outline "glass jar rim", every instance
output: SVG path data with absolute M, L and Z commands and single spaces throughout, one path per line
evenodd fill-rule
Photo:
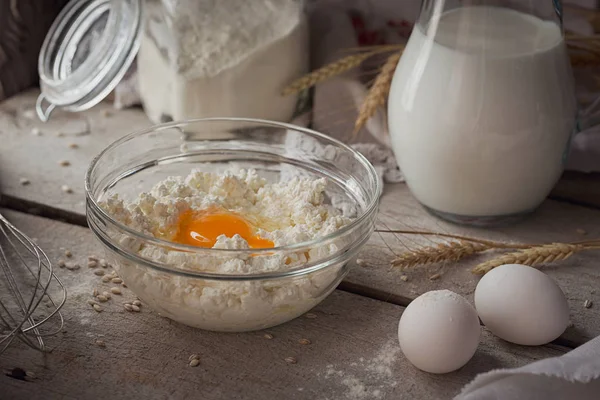
M 85 182 L 86 201 L 88 210 L 114 226 L 120 231 L 134 238 L 155 245 L 160 248 L 167 248 L 177 251 L 195 254 L 232 255 L 243 255 L 247 254 L 264 255 L 275 252 L 298 251 L 313 247 L 321 243 L 333 240 L 362 226 L 378 208 L 379 200 L 382 190 L 382 183 L 373 165 L 359 152 L 338 140 L 313 130 L 286 123 L 258 119 L 226 117 L 228 118 L 205 118 L 165 123 L 156 125 L 133 132 L 119 139 L 108 146 L 92 160 L 86 173 Z M 224 249 L 200 248 L 190 245 L 180 244 L 150 236 L 129 227 L 116 220 L 102 208 L 94 196 L 94 189 L 92 185 L 92 178 L 98 164 L 107 153 L 132 139 L 155 133 L 162 130 L 205 122 L 229 122 L 248 123 L 279 128 L 296 131 L 327 142 L 348 152 L 364 167 L 372 184 L 372 190 L 368 191 L 369 198 L 367 203 L 359 216 L 347 225 L 327 235 L 307 241 L 272 248 L 258 249 Z M 158 269 L 200 277 L 209 277 L 213 279 L 256 279 L 273 278 L 307 273 L 320 269 L 320 265 L 324 263 L 328 264 L 328 259 L 321 259 L 293 270 L 256 274 L 218 274 L 206 272 L 178 269 L 168 265 L 155 262 L 135 255 L 130 252 L 126 252 L 127 257 L 133 259 L 137 262 L 152 266 Z M 341 255 L 337 253 L 330 258 L 336 258 Z M 112 243 L 104 243 L 113 247 Z
M 36 110 L 39 118 L 45 122 L 56 107 L 61 107 L 70 111 L 80 111 L 90 108 L 104 99 L 116 87 L 128 70 L 138 52 L 143 21 L 143 9 L 142 0 L 71 0 L 61 11 L 50 28 L 41 47 L 38 59 L 38 69 L 41 92 L 36 103 Z M 93 28 L 107 13 L 106 22 L 97 41 L 98 46 L 92 46 Z M 88 52 L 80 64 L 74 65 L 80 60 L 76 57 L 81 46 L 87 46 Z

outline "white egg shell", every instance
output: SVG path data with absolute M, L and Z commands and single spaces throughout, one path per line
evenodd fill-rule
M 401 349 L 408 360 L 415 366 L 424 371 L 432 373 L 447 373 L 458 369 L 465 365 L 473 356 L 479 343 L 481 329 L 477 313 L 471 304 L 463 297 L 453 292 L 446 290 L 426 292 L 411 302 L 402 315 L 399 323 L 398 334 Z
M 567 328 L 569 321 L 569 307 L 564 294 L 556 283 L 548 276 L 542 272 L 532 267 L 516 264 L 508 264 L 497 267 L 486 274 L 477 285 L 474 298 L 476 308 L 479 316 L 487 328 L 495 335 L 509 342 L 524 345 L 540 345 L 545 344 L 559 337 Z

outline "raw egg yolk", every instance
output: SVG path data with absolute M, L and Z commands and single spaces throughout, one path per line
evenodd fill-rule
M 173 241 L 177 243 L 208 248 L 212 248 L 220 235 L 224 235 L 230 238 L 237 234 L 247 241 L 250 248 L 273 248 L 275 244 L 271 241 L 263 238 L 256 234 L 256 229 L 250 222 L 238 215 L 226 211 L 216 210 L 208 210 L 210 211 L 199 212 L 187 211 L 180 216 L 178 223 L 178 229 Z

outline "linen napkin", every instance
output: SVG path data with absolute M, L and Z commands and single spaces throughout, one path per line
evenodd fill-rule
M 519 368 L 494 370 L 477 376 L 473 381 L 465 386 L 455 400 L 596 400 L 600 399 L 600 336 L 562 356 L 537 361 Z

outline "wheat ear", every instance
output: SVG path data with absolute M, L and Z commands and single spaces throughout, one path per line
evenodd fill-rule
M 462 258 L 494 248 L 494 247 L 488 244 L 480 243 L 474 243 L 463 241 L 450 241 L 452 242 L 438 244 L 437 246 L 426 246 L 413 251 L 407 252 L 402 254 L 392 261 L 392 265 L 403 269 L 413 267 L 417 265 L 422 265 L 436 263 L 444 261 L 458 261 Z
M 520 264 L 532 266 L 566 259 L 576 253 L 586 249 L 598 248 L 598 246 L 587 246 L 583 244 L 553 243 L 551 244 L 541 245 L 518 251 L 506 254 L 480 264 L 472 269 L 472 273 L 482 275 L 499 266 L 506 264 Z
M 383 65 L 372 86 L 364 100 L 360 108 L 357 119 L 355 122 L 354 137 L 358 134 L 358 132 L 371 117 L 376 113 L 377 109 L 385 104 L 389 93 L 394 72 L 403 52 L 399 52 L 391 55 Z
M 352 54 L 324 66 L 294 81 L 289 85 L 283 89 L 282 94 L 285 96 L 297 93 L 305 89 L 312 87 L 318 83 L 349 70 L 357 67 L 369 58 L 377 54 L 392 51 L 398 48 L 398 46 L 382 46 L 369 51 L 357 54 Z

